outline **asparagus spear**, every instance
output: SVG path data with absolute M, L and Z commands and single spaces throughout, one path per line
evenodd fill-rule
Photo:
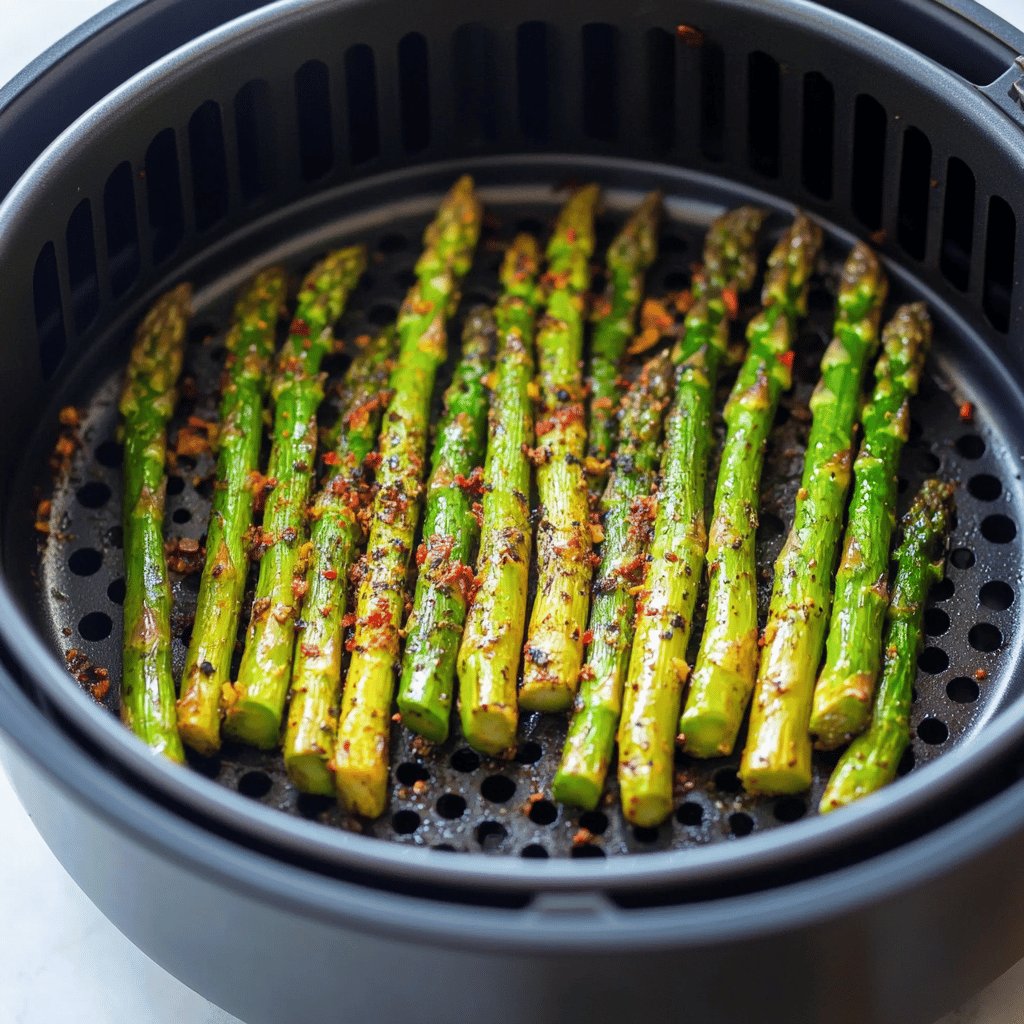
M 381 813 L 386 803 L 390 714 L 398 656 L 400 627 L 405 603 L 405 581 L 418 517 L 431 398 L 436 373 L 446 356 L 446 323 L 457 302 L 457 287 L 470 265 L 480 229 L 481 209 L 470 178 L 464 176 L 448 194 L 424 237 L 425 249 L 416 267 L 417 278 L 399 314 L 400 353 L 391 381 L 393 396 L 386 412 L 380 442 L 381 461 L 366 558 L 358 588 L 353 654 L 344 688 L 335 757 L 335 778 L 339 798 L 348 810 L 373 818 Z
M 227 373 L 220 408 L 217 475 L 206 545 L 206 559 L 200 585 L 194 627 L 188 651 L 177 708 L 178 731 L 184 742 L 201 753 L 212 756 L 220 747 L 221 693 L 230 683 L 230 669 L 249 564 L 244 540 L 253 520 L 252 472 L 257 468 L 262 434 L 262 417 L 274 349 L 276 328 L 287 287 L 286 273 L 277 266 L 259 273 L 239 298 L 234 311 L 234 324 L 226 339 Z
M 808 281 L 821 243 L 820 229 L 802 217 L 770 266 L 763 295 L 764 309 L 748 326 L 749 351 L 725 410 L 727 435 L 721 460 L 707 554 L 707 570 L 709 587 L 707 619 L 685 709 L 679 726 L 687 752 L 704 757 L 730 753 L 754 685 L 758 662 L 755 542 L 763 455 L 781 392 L 791 384 L 792 346 L 797 321 L 805 312 Z
M 643 293 L 644 276 L 657 255 L 657 233 L 662 207 L 662 194 L 656 191 L 649 194 L 633 214 L 608 249 L 606 260 L 608 281 L 604 296 L 596 304 L 593 312 L 594 326 L 591 341 L 590 373 L 591 393 L 589 408 L 588 453 L 601 467 L 611 455 L 615 431 L 614 417 L 619 403 L 619 375 L 620 363 L 633 333 L 635 318 Z M 591 478 L 592 487 L 599 492 L 608 474 L 602 469 L 596 469 Z
M 515 740 L 518 718 L 516 683 L 525 624 L 531 540 L 529 513 L 531 466 L 526 450 L 533 444 L 533 419 L 529 391 L 534 372 L 533 344 L 534 324 L 540 293 L 536 279 L 539 260 L 538 245 L 530 235 L 519 235 L 506 253 L 501 272 L 503 293 L 494 312 L 500 348 L 496 366 L 496 382 L 490 410 L 480 544 L 477 568 L 479 588 L 468 612 L 458 659 L 459 709 L 463 733 L 471 746 L 493 755 L 510 748 Z
M 366 506 L 370 492 L 366 460 L 374 447 L 388 395 L 386 390 L 396 343 L 395 330 L 387 329 L 367 341 L 350 366 L 343 382 L 341 428 L 336 448 L 324 459 L 331 467 L 330 477 L 310 508 L 311 528 L 311 551 L 299 625 L 301 630 L 294 654 L 291 693 L 283 747 L 285 765 L 292 782 L 302 791 L 327 795 L 334 794 L 334 780 L 329 764 L 333 758 L 341 677 L 342 627 L 348 574 L 362 534 L 358 513 Z
M 632 590 L 648 539 L 641 511 L 649 499 L 657 467 L 663 415 L 673 385 L 674 367 L 667 351 L 649 361 L 624 398 L 619 442 L 614 471 L 604 497 L 606 510 L 601 564 L 598 569 L 590 622 L 591 644 L 581 676 L 581 687 L 559 767 L 553 779 L 552 792 L 557 800 L 593 810 L 600 798 L 611 755 L 621 707 L 623 683 L 632 646 L 635 599 Z
M 843 753 L 826 787 L 819 808 L 824 813 L 846 805 L 884 786 L 893 780 L 901 757 L 910 739 L 909 721 L 917 657 L 921 647 L 924 603 L 929 587 L 942 579 L 944 557 L 941 551 L 951 521 L 953 485 L 936 480 L 927 480 L 902 520 L 903 541 L 896 553 L 897 568 L 887 615 L 888 623 L 881 680 L 869 728 Z
M 916 394 L 931 338 L 931 322 L 923 302 L 901 307 L 883 331 L 883 350 L 875 368 L 876 382 L 872 399 L 862 413 L 864 436 L 854 467 L 854 483 L 841 561 L 837 572 L 825 663 L 814 693 L 809 729 L 821 749 L 832 749 L 863 730 L 867 720 L 882 659 L 879 644 L 888 600 L 887 583 L 891 536 L 895 524 L 896 476 L 900 454 L 909 428 L 909 400 Z
M 494 315 L 483 306 L 470 312 L 464 326 L 462 359 L 445 394 L 444 411 L 438 429 L 427 492 L 422 542 L 415 558 L 420 567 L 411 613 L 406 628 L 407 635 L 397 702 L 405 725 L 433 742 L 443 742 L 448 735 L 457 653 L 475 577 L 469 563 L 478 534 L 471 477 L 483 459 L 486 440 L 488 399 L 484 380 L 490 370 L 495 330 Z
M 678 365 L 676 395 L 668 417 L 654 523 L 654 535 L 637 604 L 635 632 L 623 698 L 618 774 L 626 817 L 640 825 L 661 821 L 671 804 L 672 751 L 679 700 L 687 669 L 684 661 L 705 547 L 704 494 L 711 435 L 712 402 L 719 365 L 728 343 L 728 309 L 739 292 L 750 288 L 756 274 L 756 239 L 765 214 L 748 206 L 723 215 L 711 225 L 704 245 L 704 272 L 694 281 L 695 303 L 686 316 L 684 339 L 672 358 Z
M 301 286 L 295 318 L 279 356 L 271 391 L 275 407 L 268 480 L 274 487 L 265 505 L 261 545 L 265 544 L 239 675 L 227 698 L 225 733 L 236 739 L 267 749 L 277 744 L 290 680 L 297 611 L 305 585 L 305 563 L 301 554 L 308 531 L 305 516 L 316 455 L 316 412 L 324 393 L 318 367 L 334 345 L 333 325 L 340 316 L 348 296 L 365 268 L 365 249 L 360 245 L 334 251 L 312 269 Z
M 839 291 L 835 336 L 822 359 L 822 378 L 811 399 L 812 424 L 792 529 L 778 558 L 747 740 L 739 773 L 749 791 L 767 793 L 788 793 L 806 790 L 811 781 L 810 744 L 807 729 L 814 682 L 822 651 L 843 513 L 850 480 L 851 447 L 860 398 L 863 369 L 877 345 L 878 323 L 887 288 L 884 274 L 874 254 L 865 246 L 856 246 L 845 265 Z
M 543 416 L 536 426 L 537 441 L 544 457 L 537 470 L 537 485 L 542 514 L 538 529 L 538 584 L 527 634 L 524 669 L 518 702 L 528 711 L 558 711 L 568 709 L 575 695 L 582 661 L 582 634 L 588 611 L 592 544 L 587 486 L 582 465 L 586 442 L 581 371 L 585 293 L 590 281 L 589 260 L 594 248 L 594 217 L 600 191 L 595 184 L 578 189 L 562 210 L 547 250 L 549 295 L 545 314 L 539 325 L 537 343 Z
M 124 548 L 126 585 L 121 705 L 121 718 L 149 747 L 175 761 L 183 761 L 184 753 L 176 726 L 174 681 L 172 677 L 170 621 L 171 599 L 162 532 L 166 490 L 165 470 L 167 425 L 175 406 L 177 382 L 181 371 L 186 328 L 190 314 L 191 286 L 183 283 L 156 300 L 137 329 L 120 404 L 125 446 L 124 469 Z

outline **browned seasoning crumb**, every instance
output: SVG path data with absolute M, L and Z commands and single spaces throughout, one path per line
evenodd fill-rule
M 419 779 L 414 782 L 412 786 L 413 793 L 419 796 L 421 796 L 428 791 L 429 786 L 425 780 Z
M 572 838 L 573 847 L 578 847 L 592 843 L 594 839 L 594 835 L 589 829 L 581 827 L 577 831 Z
M 988 676 L 988 672 L 984 668 L 980 668 L 975 670 L 974 674 L 974 678 L 979 681 L 985 680 Z
M 205 559 L 205 550 L 195 538 L 182 537 L 166 539 L 164 546 L 168 567 L 171 571 L 184 575 L 191 575 L 202 571 Z
M 110 686 L 109 670 L 101 666 L 95 665 L 84 652 L 76 648 L 69 648 L 65 654 L 66 665 L 69 671 L 97 702 L 102 702 L 109 692 Z
M 409 744 L 410 748 L 415 752 L 424 756 L 427 756 L 433 753 L 434 745 L 421 736 L 416 735 L 411 738 Z
M 692 47 L 697 47 L 702 45 L 704 41 L 704 33 L 699 29 L 693 26 L 685 24 L 680 24 L 676 26 L 676 36 L 686 45 Z
M 395 712 L 391 717 L 391 721 L 395 723 L 401 723 L 402 719 L 401 712 Z

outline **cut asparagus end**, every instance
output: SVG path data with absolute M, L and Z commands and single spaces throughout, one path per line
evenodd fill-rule
M 699 758 L 711 758 L 729 755 L 732 751 L 736 737 L 736 730 L 732 727 L 736 717 L 723 711 L 705 708 L 688 710 L 681 716 L 680 729 L 684 738 L 683 747 L 687 754 Z
M 563 765 L 555 775 L 552 784 L 552 794 L 559 803 L 572 805 L 587 810 L 594 810 L 602 797 L 604 772 L 600 775 L 600 782 L 595 778 L 593 773 L 585 770 L 579 771 Z
M 656 791 L 650 788 L 632 792 L 623 805 L 624 816 L 631 824 L 642 827 L 653 828 L 659 826 L 668 816 L 672 809 L 671 787 L 666 791 Z
M 220 747 L 220 713 L 215 709 L 212 716 L 198 709 L 187 709 L 179 705 L 179 712 L 178 732 L 183 742 L 201 755 L 209 757 L 217 753 Z M 187 721 L 181 717 L 188 714 Z
M 516 707 L 503 704 L 493 704 L 468 707 L 460 703 L 460 718 L 463 732 L 467 741 L 473 748 L 491 756 L 498 756 L 515 746 L 518 717 Z
M 242 698 L 229 708 L 224 723 L 224 734 L 233 739 L 263 749 L 272 749 L 277 746 L 280 732 L 281 718 L 274 708 L 269 707 L 259 701 Z
M 810 720 L 809 731 L 814 738 L 817 749 L 831 750 L 841 746 L 863 731 L 869 716 L 871 696 L 873 692 L 873 680 L 869 679 L 866 686 L 858 680 L 858 676 L 852 676 L 842 690 L 833 694 L 827 703 L 816 708 Z
M 388 765 L 386 759 L 375 758 L 363 764 L 356 763 L 350 756 L 342 763 L 336 765 L 335 775 L 336 791 L 339 800 L 346 811 L 368 818 L 378 818 L 385 810 L 387 803 Z
M 519 705 L 525 711 L 553 713 L 570 710 L 575 696 L 575 687 L 559 679 L 535 677 L 524 683 L 519 692 Z
M 440 702 L 434 697 L 425 697 L 408 694 L 398 696 L 397 704 L 402 717 L 402 724 L 431 742 L 442 743 L 449 737 L 449 715 L 450 701 Z
M 331 797 L 336 791 L 334 776 L 328 765 L 324 755 L 309 753 L 298 753 L 285 756 L 285 765 L 290 780 L 300 792 Z

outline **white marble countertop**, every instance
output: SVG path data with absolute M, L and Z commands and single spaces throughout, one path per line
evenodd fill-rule
M 72 881 L 42 841 L 0 769 L 0 819 L 2 823 L 4 871 L 0 872 L 0 999 L 0 1024 L 242 1024 L 182 985 L 135 948 L 96 909 Z M 6 82 L 33 56 L 105 6 L 105 0 L 1 0 L 3 29 L 0 35 L 0 84 Z M 963 1007 L 938 1024 L 1024 1024 L 1024 960 Z M 987 5 L 1007 18 L 1024 24 L 1024 0 L 987 0 Z M 91 950 L 103 950 L 103 971 L 97 971 Z M 186 2 L 212 2 L 216 0 L 182 0 Z

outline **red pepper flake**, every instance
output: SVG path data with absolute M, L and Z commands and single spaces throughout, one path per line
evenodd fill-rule
M 576 242 L 577 238 L 577 234 L 576 229 L 570 226 L 566 231 L 566 239 L 568 243 L 572 244 Z
M 483 517 L 483 513 L 482 504 L 479 502 L 473 502 L 470 510 L 477 524 L 478 528 L 482 527 Z
M 415 561 L 418 566 L 422 566 L 426 561 L 428 550 L 426 544 L 421 542 L 417 548 L 415 554 Z
M 988 676 L 988 672 L 983 668 L 979 668 L 973 673 L 976 680 L 981 681 L 985 680 Z
M 337 571 L 334 569 L 324 569 L 321 574 L 324 579 L 332 581 L 337 579 L 338 575 Z
M 582 634 L 580 638 L 583 645 L 586 646 L 590 645 L 593 641 L 593 631 L 587 628 Z
M 301 318 L 295 318 L 290 325 L 289 332 L 292 335 L 302 337 L 308 337 L 310 333 L 310 329 L 307 323 Z
M 735 320 L 739 313 L 739 300 L 736 290 L 731 288 L 727 288 L 722 291 L 722 299 L 728 313 L 730 319 Z
M 364 460 L 364 465 L 372 471 L 376 471 L 382 463 L 382 456 L 380 452 L 374 451 L 367 455 Z
M 974 408 L 973 403 L 966 401 L 959 406 L 959 419 L 965 423 L 972 423 L 974 419 Z
M 307 658 L 315 658 L 321 656 L 321 650 L 318 645 L 312 644 L 302 643 L 300 647 L 302 655 Z
M 537 467 L 545 464 L 549 459 L 549 454 L 545 448 L 541 447 L 532 448 L 525 444 L 521 445 L 521 452 L 533 466 Z
M 676 27 L 676 36 L 686 45 L 690 47 L 697 47 L 703 45 L 705 39 L 704 34 L 701 30 L 693 26 L 685 24 L 678 24 Z
M 787 371 L 791 371 L 794 360 L 794 352 L 790 350 L 776 356 L 778 361 Z
M 334 466 L 340 463 L 340 457 L 336 452 L 330 451 L 323 455 L 323 463 L 328 466 Z
M 468 477 L 458 473 L 455 476 L 455 485 L 465 492 L 478 497 L 483 494 L 484 488 L 483 471 L 481 467 L 475 467 Z

